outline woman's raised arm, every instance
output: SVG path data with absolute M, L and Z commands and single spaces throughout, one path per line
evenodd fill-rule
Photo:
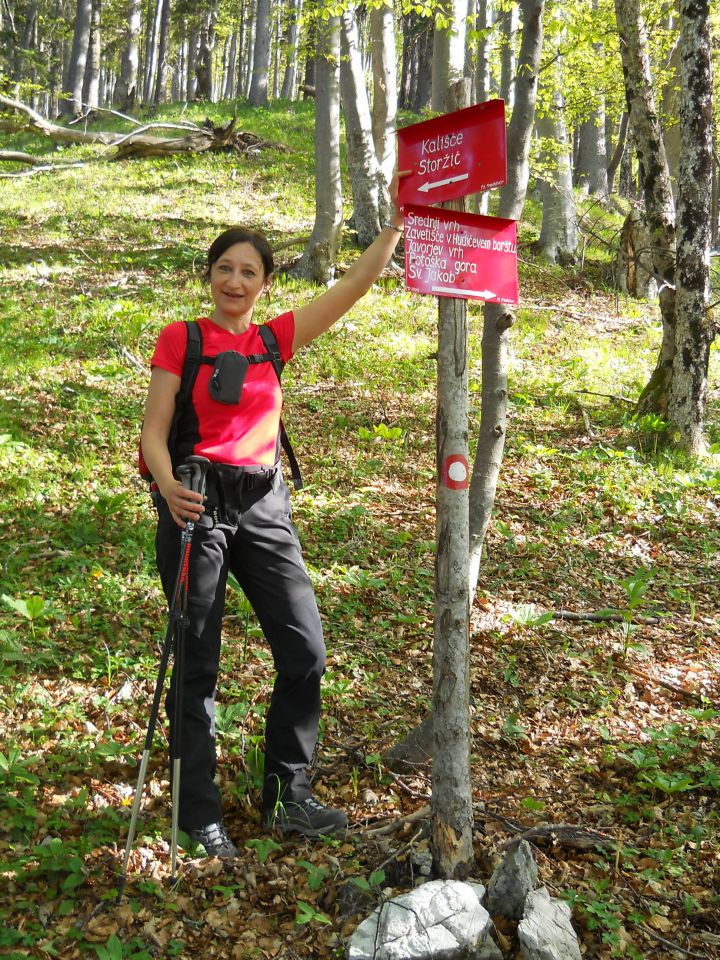
M 337 283 L 316 299 L 295 311 L 295 331 L 293 343 L 293 352 L 305 345 L 327 330 L 339 319 L 367 292 L 386 266 L 394 251 L 400 236 L 403 218 L 396 210 L 390 220 L 396 229 L 390 226 L 384 226 L 375 240 L 352 265 Z M 397 178 L 394 178 L 390 188 L 391 198 L 396 205 L 397 191 Z

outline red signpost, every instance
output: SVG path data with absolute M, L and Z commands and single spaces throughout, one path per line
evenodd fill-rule
M 399 203 L 405 215 L 405 263 L 407 288 L 423 294 L 517 304 L 518 297 L 516 239 L 515 221 L 447 210 L 425 205 L 440 203 L 506 184 L 506 138 L 504 101 L 492 100 L 398 130 Z
M 411 205 L 404 208 L 406 288 L 424 294 L 516 304 L 518 299 L 516 240 L 516 221 L 501 218 L 475 215 L 448 210 Z
M 504 100 L 491 100 L 398 130 L 398 168 L 400 172 L 399 201 L 401 207 L 409 203 L 432 204 L 443 202 L 506 184 L 506 145 Z

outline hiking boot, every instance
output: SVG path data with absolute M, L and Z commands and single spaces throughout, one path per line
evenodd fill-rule
M 329 807 L 310 797 L 300 801 L 280 802 L 277 807 L 263 815 L 263 822 L 266 827 L 274 827 L 284 834 L 296 833 L 309 837 L 332 834 L 347 829 L 348 819 L 343 811 Z
M 233 860 L 239 856 L 237 848 L 229 837 L 222 821 L 187 831 L 192 843 L 201 845 L 204 849 L 207 857 L 217 857 L 224 860 Z

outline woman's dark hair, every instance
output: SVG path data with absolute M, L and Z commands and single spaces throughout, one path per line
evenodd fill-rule
M 238 243 L 248 243 L 253 246 L 262 260 L 265 279 L 274 273 L 274 261 L 272 249 L 267 239 L 261 232 L 241 227 L 235 227 L 225 231 L 215 239 L 208 250 L 207 263 L 203 275 L 204 280 L 209 280 L 212 266 L 232 246 Z

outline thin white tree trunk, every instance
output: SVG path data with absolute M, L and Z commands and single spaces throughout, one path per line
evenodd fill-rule
M 443 11 L 445 16 L 449 21 L 449 26 L 438 27 L 436 23 L 433 45 L 432 72 L 432 110 L 446 113 L 445 99 L 449 88 L 463 78 L 465 62 L 465 42 L 467 18 L 467 0 L 446 0 Z M 421 63 L 420 70 L 426 69 L 425 65 Z
M 139 58 L 138 42 L 141 30 L 141 0 L 129 0 L 127 11 L 127 23 L 123 51 L 121 61 L 120 78 L 116 88 L 116 98 L 122 109 L 128 109 L 136 99 L 137 93 Z
M 498 14 L 501 37 L 501 61 L 499 94 L 505 102 L 508 115 L 512 112 L 514 105 L 515 91 L 516 59 L 515 48 L 518 25 L 518 7 L 514 2 L 511 7 Z
M 65 108 L 67 112 L 78 115 L 82 112 L 82 98 L 84 77 L 91 29 L 92 0 L 77 0 L 72 48 L 69 61 L 68 78 L 65 88 L 65 92 L 71 94 L 71 101 Z
M 157 68 L 159 45 L 159 37 L 161 25 L 163 0 L 155 0 L 154 14 L 147 26 L 146 45 L 146 55 L 144 69 L 143 101 L 150 104 L 152 98 Z
M 386 183 L 390 184 L 395 164 L 395 132 L 397 108 L 397 85 L 394 13 L 392 6 L 387 4 L 381 7 L 371 9 L 370 16 L 371 50 L 373 77 L 372 131 L 377 159 Z
M 333 278 L 342 221 L 342 205 L 340 167 L 340 95 L 339 91 L 340 23 L 339 17 L 331 16 L 317 21 L 315 146 L 315 222 L 312 233 L 301 259 L 292 272 L 314 282 L 328 284 Z
M 252 78 L 249 94 L 249 101 L 251 106 L 258 107 L 266 105 L 268 101 L 268 81 L 270 61 L 271 35 L 271 0 L 257 0 L 255 24 L 255 35 Z
M 477 45 L 476 92 L 475 100 L 479 103 L 485 101 L 491 97 L 492 81 L 490 70 L 490 59 L 492 51 L 492 43 L 489 31 L 493 23 L 493 0 L 478 0 L 476 27 L 479 34 Z
M 285 50 L 286 62 L 281 92 L 281 98 L 294 101 L 297 81 L 299 36 L 299 20 L 302 10 L 302 0 L 292 0 L 288 3 L 286 12 L 287 20 L 285 42 Z
M 101 47 L 101 0 L 92 0 L 91 29 L 83 88 L 83 102 L 89 109 L 96 109 L 99 104 L 99 90 Z
M 514 322 L 514 313 L 505 305 L 485 303 L 482 348 L 482 410 L 470 489 L 470 559 L 469 580 L 471 596 L 475 591 L 479 575 L 483 541 L 491 518 L 504 451 L 507 411 L 507 354 L 510 328 Z M 529 153 L 535 119 L 539 65 L 542 49 L 544 0 L 522 0 L 522 38 L 515 81 L 515 103 L 507 134 L 507 185 L 501 190 L 498 216 L 516 220 L 520 218 L 526 197 L 529 174 Z
M 676 344 L 668 416 L 675 442 L 692 455 L 703 455 L 706 449 L 703 432 L 710 347 L 716 333 L 710 309 L 710 271 L 712 168 L 712 77 L 709 0 L 680 0 L 681 55 L 680 154 L 677 230 L 676 305 Z
M 638 401 L 638 410 L 643 413 L 667 414 L 675 348 L 675 211 L 661 128 L 656 108 L 648 51 L 646 30 L 640 7 L 640 0 L 615 0 L 616 17 L 621 40 L 620 47 L 631 131 L 640 167 L 640 181 L 645 207 L 645 217 L 652 240 L 653 265 L 659 287 L 659 299 L 663 325 L 663 338 L 656 366 Z
M 383 177 L 376 157 L 372 134 L 372 124 L 361 59 L 355 8 L 351 7 L 342 14 L 341 28 L 340 88 L 344 114 L 347 152 L 347 162 L 353 200 L 353 216 L 360 246 L 366 247 L 375 239 L 380 229 L 379 200 Z
M 541 192 L 543 214 L 541 232 L 535 247 L 540 256 L 551 262 L 565 265 L 574 261 L 577 244 L 577 216 L 573 189 L 569 139 L 565 119 L 565 108 L 562 95 L 563 83 L 562 63 L 558 55 L 559 44 L 555 43 L 553 70 L 547 70 L 543 75 L 549 88 L 545 95 L 548 106 L 537 119 L 537 130 L 540 140 L 541 167 L 544 173 L 539 180 Z

